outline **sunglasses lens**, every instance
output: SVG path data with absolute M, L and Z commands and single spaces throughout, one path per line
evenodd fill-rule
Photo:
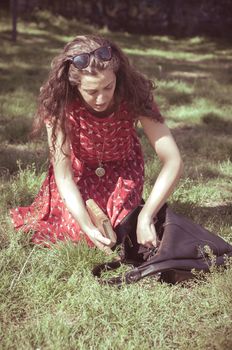
M 73 64 L 74 64 L 76 68 L 81 69 L 83 69 L 87 67 L 89 63 L 89 54 L 85 53 L 87 54 L 82 54 L 78 55 L 73 58 Z
M 111 47 L 101 47 L 96 50 L 95 49 L 94 55 L 98 58 L 103 61 L 107 61 L 111 60 L 112 56 Z
M 111 48 L 110 46 L 104 46 L 106 47 L 101 47 L 89 53 L 85 53 L 77 55 L 71 59 L 76 68 L 78 69 L 82 69 L 87 68 L 90 62 L 90 55 L 94 55 L 97 58 L 102 61 L 110 61 L 112 57 L 112 53 Z

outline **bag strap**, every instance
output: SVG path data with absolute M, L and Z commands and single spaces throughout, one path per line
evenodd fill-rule
M 120 267 L 121 265 L 121 261 L 119 260 L 115 261 L 113 261 L 101 264 L 96 265 L 92 270 L 92 275 L 93 273 L 94 277 L 101 278 L 102 273 L 107 271 L 114 270 Z

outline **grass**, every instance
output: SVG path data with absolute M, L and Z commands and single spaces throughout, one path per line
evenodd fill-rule
M 103 253 L 87 249 L 86 245 L 59 244 L 49 249 L 30 246 L 29 235 L 13 231 L 7 210 L 17 205 L 27 205 L 31 203 L 45 177 L 48 164 L 46 139 L 30 140 L 28 134 L 35 109 L 39 88 L 47 75 L 51 59 L 76 34 L 98 32 L 116 41 L 129 55 L 134 64 L 156 81 L 156 99 L 179 146 L 185 163 L 185 171 L 178 187 L 169 201 L 173 208 L 220 235 L 232 244 L 232 206 L 231 202 L 232 182 L 232 119 L 231 94 L 232 50 L 228 43 L 219 40 L 202 37 L 176 40 L 172 37 L 148 36 L 148 37 L 109 32 L 105 29 L 101 30 L 59 17 L 51 17 L 47 12 L 39 12 L 30 20 L 20 20 L 18 40 L 14 45 L 10 40 L 10 19 L 7 13 L 1 16 L 0 35 L 2 46 L 0 57 L 1 89 L 0 100 L 0 194 L 1 198 L 0 213 L 0 259 L 1 263 L 0 308 L 0 349 L 147 349 L 174 350 L 204 349 L 225 350 L 232 348 L 231 334 L 232 324 L 232 271 L 230 263 L 225 271 L 213 271 L 206 279 L 183 286 L 171 286 L 158 284 L 152 279 L 118 289 L 100 285 L 91 275 L 92 265 L 105 260 Z M 144 137 L 143 132 L 139 129 L 146 161 L 146 182 L 144 192 L 146 198 L 154 182 L 160 167 Z

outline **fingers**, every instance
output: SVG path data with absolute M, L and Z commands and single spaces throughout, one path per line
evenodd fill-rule
M 152 245 L 153 247 L 157 247 L 157 241 L 156 238 L 153 242 L 152 240 Z
M 111 251 L 110 247 L 107 246 L 99 242 L 99 241 L 92 238 L 91 237 L 92 242 L 96 245 L 95 246 L 106 254 L 108 255 L 112 254 L 112 249 Z
M 91 240 L 95 245 L 95 246 L 106 254 L 108 255 L 112 254 L 112 251 L 108 245 L 112 242 L 107 238 L 103 237 L 102 235 L 98 230 L 94 230 L 89 237 Z
M 149 225 L 152 226 L 150 228 L 153 235 L 153 239 L 151 243 L 153 247 L 156 247 L 157 245 L 157 239 L 156 232 L 154 224 Z
M 105 237 L 101 236 L 98 238 L 97 238 L 100 242 L 108 246 L 109 245 L 111 244 L 111 240 Z
M 111 242 L 109 238 L 104 237 L 98 230 L 95 230 L 93 234 L 93 238 L 102 243 L 105 245 L 110 245 Z
M 137 231 L 138 243 L 143 245 L 147 247 L 148 248 L 152 248 L 157 246 L 157 240 L 155 227 L 153 223 L 142 229 L 142 233 L 138 232 Z M 141 229 L 137 228 L 138 231 Z
M 102 250 L 104 251 L 106 255 L 110 255 L 114 252 L 111 250 L 112 249 L 107 246 L 103 246 Z

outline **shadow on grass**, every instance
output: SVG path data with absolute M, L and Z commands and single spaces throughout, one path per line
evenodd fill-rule
M 0 145 L 0 165 L 1 163 L 0 171 L 0 175 L 3 171 L 3 174 L 12 174 L 18 172 L 19 168 L 19 162 L 22 169 L 28 165 L 34 163 L 38 171 L 41 171 L 41 169 L 48 168 L 48 154 L 47 147 L 42 143 L 36 146 L 28 144 L 22 145 Z
M 178 127 L 172 131 L 181 150 L 187 159 L 192 159 L 193 164 L 200 164 L 199 161 L 206 161 L 218 163 L 219 162 L 228 161 L 232 161 L 232 141 L 231 137 L 232 131 L 232 121 L 228 119 L 225 119 L 215 113 L 209 113 L 202 116 L 200 124 L 194 125 L 187 125 L 182 127 Z
M 25 143 L 29 141 L 29 135 L 31 131 L 31 119 L 27 118 L 20 118 L 20 122 L 18 117 L 10 118 L 4 118 L 4 117 L 0 115 L 0 120 L 1 124 L 0 131 L 0 141 L 2 142 L 6 141 L 10 143 L 21 143 L 19 144 Z
M 215 203 L 215 206 L 202 206 L 196 205 L 192 203 L 172 202 L 171 206 L 173 210 L 180 214 L 185 216 L 197 223 L 203 226 L 208 225 L 213 223 L 213 226 L 219 233 L 224 226 L 232 226 L 232 203 L 224 205 Z M 213 232 L 217 233 L 216 231 Z
M 195 62 L 192 61 L 187 58 L 181 58 L 177 59 L 173 57 L 169 58 L 155 54 L 147 55 L 143 58 L 142 54 L 138 55 L 130 53 L 131 62 L 139 69 L 146 74 L 152 79 L 158 79 L 169 80 L 174 79 L 184 81 L 190 84 L 194 83 L 198 79 L 204 80 L 205 79 L 213 79 L 220 82 L 223 78 L 223 84 L 227 83 L 230 84 L 232 80 L 231 76 L 232 70 L 232 66 L 231 61 L 229 58 L 222 61 L 220 58 L 214 57 L 206 60 L 202 58 Z M 222 74 L 222 67 L 224 67 L 224 74 Z M 221 66 L 219 69 L 219 64 Z
M 194 100 L 195 96 L 193 94 L 182 91 L 178 91 L 174 88 L 166 87 L 164 92 L 163 94 L 168 104 L 172 106 L 175 105 L 187 105 L 191 104 Z
M 19 29 L 17 42 L 13 43 L 11 39 L 12 34 L 10 30 L 3 30 L 0 34 L 0 39 L 4 45 L 0 54 L 1 64 L 0 68 L 1 80 L 0 91 L 4 93 L 16 91 L 19 88 L 25 87 L 31 92 L 38 94 L 39 88 L 44 80 L 47 79 L 48 72 L 50 68 L 51 60 L 61 51 L 71 35 L 73 30 L 73 38 L 78 34 L 93 32 L 93 28 L 77 22 L 64 20 L 63 18 L 58 19 L 54 16 L 49 17 L 39 15 L 31 17 L 35 22 L 29 22 L 19 23 Z
M 156 49 L 162 50 L 165 52 L 169 51 L 174 52 L 178 52 L 182 51 L 190 54 L 207 55 L 210 53 L 215 53 L 221 55 L 225 58 L 226 57 L 225 53 L 221 53 L 221 51 L 227 49 L 231 49 L 231 41 L 223 38 L 208 38 L 203 36 L 197 37 L 177 38 L 171 35 L 160 36 L 152 35 L 140 35 L 117 32 L 102 32 L 100 29 L 99 32 L 104 34 L 104 36 L 110 39 L 114 39 L 118 44 L 124 48 L 128 48 L 141 50 Z M 232 55 L 232 50 L 230 50 L 230 54 Z
M 215 134 L 219 134 L 232 135 L 232 121 L 223 119 L 220 117 L 215 113 L 207 113 L 209 114 L 205 114 L 202 118 L 202 121 L 204 126 L 208 131 L 209 132 Z
M 58 49 L 63 47 L 61 40 L 54 39 L 54 37 L 49 35 L 40 35 L 21 33 L 17 43 L 12 46 L 11 50 L 1 51 L 1 59 L 2 65 L 0 69 L 1 73 L 1 79 L 2 83 L 0 89 L 3 92 L 11 92 L 23 87 L 29 91 L 37 93 L 42 82 L 47 76 L 48 70 L 50 66 L 51 59 L 55 56 L 55 53 Z

